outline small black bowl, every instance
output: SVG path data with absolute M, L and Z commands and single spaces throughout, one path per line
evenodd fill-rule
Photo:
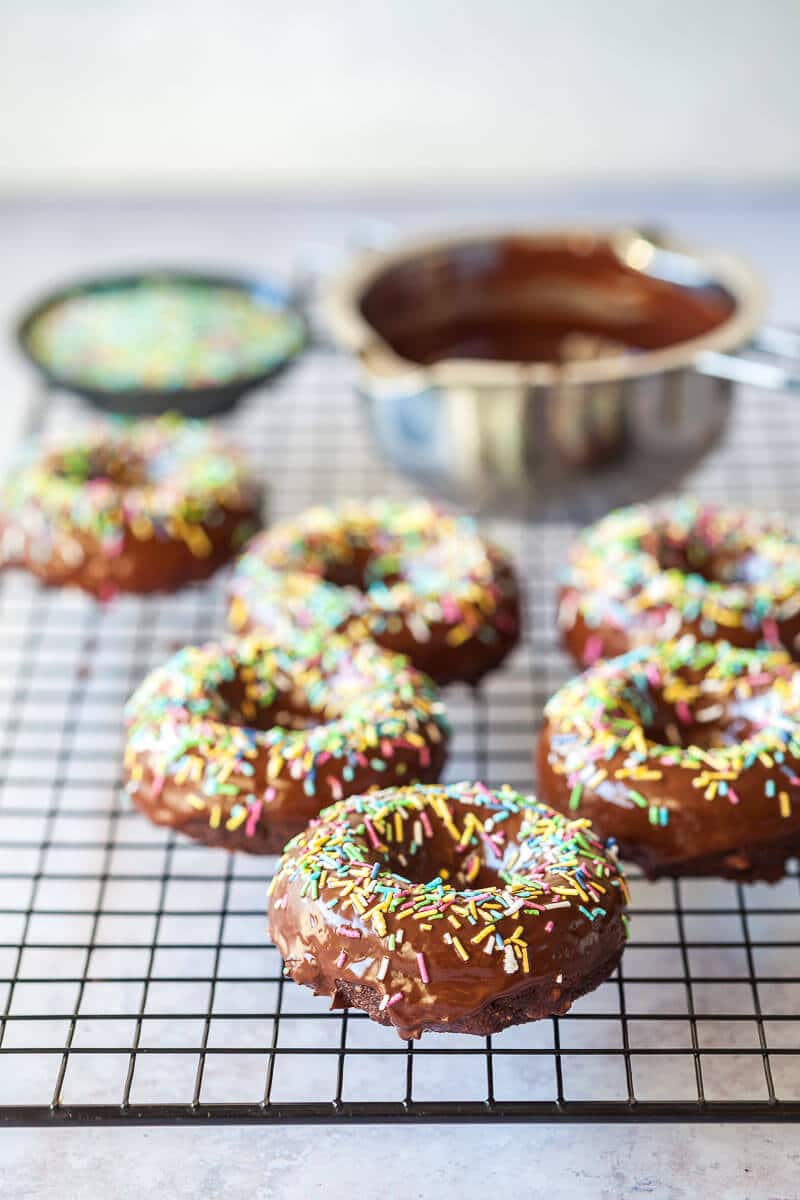
M 308 330 L 305 320 L 291 303 L 285 291 L 270 282 L 177 269 L 152 269 L 143 271 L 87 278 L 52 291 L 25 312 L 16 327 L 16 339 L 22 353 L 49 385 L 66 389 L 80 396 L 99 409 L 117 414 L 133 416 L 156 415 L 168 411 L 177 411 L 189 417 L 206 418 L 231 410 L 246 392 L 266 382 L 299 354 L 308 339 Z M 163 390 L 135 387 L 123 389 L 106 389 L 82 383 L 77 379 L 62 375 L 34 353 L 30 344 L 31 331 L 42 315 L 67 300 L 79 296 L 140 286 L 144 283 L 190 283 L 235 290 L 269 304 L 281 313 L 285 320 L 284 337 L 272 361 L 256 373 L 242 374 L 223 383 Z

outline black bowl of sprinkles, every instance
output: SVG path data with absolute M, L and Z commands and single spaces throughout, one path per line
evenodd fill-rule
M 178 270 L 163 269 L 87 279 L 54 291 L 26 312 L 18 325 L 17 338 L 23 353 L 50 385 L 71 390 L 102 410 L 131 416 L 154 415 L 171 409 L 192 417 L 208 417 L 230 410 L 247 391 L 262 384 L 299 354 L 308 336 L 303 318 L 291 305 L 285 293 L 270 283 Z

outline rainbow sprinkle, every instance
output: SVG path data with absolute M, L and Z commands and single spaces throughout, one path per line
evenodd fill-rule
M 186 388 L 214 387 L 264 373 L 302 348 L 305 334 L 300 319 L 263 293 L 203 281 L 143 279 L 132 283 L 78 293 L 60 300 L 37 316 L 26 337 L 31 354 L 52 372 L 79 385 L 117 392 L 142 389 L 170 392 Z
M 285 794 L 300 787 L 309 801 L 305 814 L 289 813 L 295 828 L 333 799 L 363 788 L 365 779 L 379 772 L 392 781 L 411 769 L 423 773 L 430 764 L 430 745 L 445 742 L 449 731 L 436 687 L 401 656 L 393 655 L 368 642 L 355 645 L 345 636 L 331 636 L 318 643 L 314 654 L 283 646 L 264 632 L 216 644 L 184 648 L 146 678 L 125 706 L 128 729 L 125 763 L 129 789 L 134 796 L 143 788 L 157 802 L 167 780 L 184 789 L 171 803 L 207 816 L 210 825 L 234 830 L 244 823 L 247 838 L 270 821 Z
M 287 636 L 310 630 L 335 630 L 347 625 L 356 635 L 382 640 L 407 631 L 413 642 L 422 645 L 439 635 L 449 648 L 464 647 L 468 642 L 497 643 L 502 635 L 517 635 L 516 586 L 504 554 L 484 541 L 471 518 L 450 515 L 425 500 L 406 502 L 378 498 L 363 504 L 348 500 L 333 508 L 311 508 L 295 520 L 278 524 L 255 539 L 237 563 L 232 583 L 229 621 L 236 632 L 256 627 L 279 629 Z
M 77 569 L 89 553 L 99 552 L 105 561 L 121 556 L 128 540 L 152 545 L 169 538 L 186 544 L 194 557 L 207 558 L 213 549 L 206 530 L 232 513 L 241 517 L 232 539 L 232 551 L 255 530 L 262 492 L 243 456 L 209 424 L 172 415 L 132 422 L 117 420 L 94 424 L 80 439 L 26 444 L 0 486 L 0 560 L 7 563 L 30 557 L 42 565 L 52 560 Z
M 564 778 L 569 809 L 593 811 L 598 799 L 606 804 L 603 824 L 613 829 L 613 814 L 640 809 L 656 833 L 673 822 L 685 820 L 696 833 L 698 820 L 720 823 L 719 805 L 739 806 L 743 790 L 765 815 L 787 820 L 800 810 L 800 670 L 783 650 L 739 649 L 725 642 L 701 643 L 688 635 L 674 642 L 636 648 L 619 657 L 603 661 L 563 686 L 546 705 L 544 714 L 550 741 L 549 762 L 556 774 Z M 710 805 L 708 816 L 684 813 L 681 798 L 667 784 L 667 773 L 675 769 L 685 772 L 692 789 Z
M 419 1012 L 428 1012 L 433 996 L 453 992 L 454 1011 L 481 1005 L 478 976 L 470 967 L 475 956 L 497 958 L 500 977 L 552 979 L 565 968 L 552 934 L 558 932 L 574 941 L 560 952 L 568 959 L 582 936 L 597 937 L 586 928 L 617 920 L 627 899 L 626 885 L 614 859 L 584 819 L 567 819 L 534 798 L 505 787 L 493 791 L 480 784 L 464 783 L 402 787 L 349 798 L 329 808 L 288 844 L 270 888 L 271 927 L 291 973 L 300 981 L 330 991 L 314 951 L 314 929 L 337 968 L 337 978 L 372 987 L 380 998 L 379 1010 L 398 1004 L 397 1026 L 414 1030 Z M 343 961 L 336 939 L 349 939 L 351 928 L 359 929 L 362 943 L 356 960 Z M 325 921 L 301 918 L 299 906 L 321 906 Z M 472 858 L 478 858 L 480 878 L 470 881 Z M 498 995 L 520 986 L 514 979 L 500 986 Z
M 714 507 L 687 496 L 659 504 L 630 506 L 613 512 L 581 533 L 564 576 L 558 624 L 567 632 L 580 615 L 589 633 L 582 652 L 584 665 L 591 665 L 604 653 L 603 626 L 622 633 L 630 645 L 672 640 L 688 632 L 704 640 L 729 640 L 739 645 L 776 647 L 784 643 L 794 651 L 793 641 L 800 628 L 800 538 L 784 518 Z

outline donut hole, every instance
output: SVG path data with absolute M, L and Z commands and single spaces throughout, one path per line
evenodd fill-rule
M 338 705 L 335 713 L 329 708 L 315 709 L 310 705 L 304 693 L 298 689 L 280 690 L 265 702 L 261 702 L 254 687 L 240 678 L 220 686 L 218 694 L 224 706 L 224 719 L 227 723 L 265 732 L 276 727 L 294 731 L 303 730 L 330 723 L 339 716 Z
M 52 476 L 80 487 L 88 483 L 107 483 L 122 489 L 143 486 L 148 480 L 148 473 L 144 460 L 128 448 L 123 449 L 111 443 L 101 443 L 90 447 L 77 446 L 62 450 L 50 456 L 45 467 Z
M 731 584 L 753 584 L 768 578 L 774 567 L 767 557 L 751 547 L 740 545 L 710 545 L 707 537 L 698 529 L 691 529 L 680 537 L 676 537 L 669 527 L 657 526 L 644 544 L 644 548 L 655 558 L 661 571 L 676 570 L 686 575 L 698 576 L 710 583 Z
M 655 689 L 648 694 L 648 718 L 641 723 L 644 735 L 651 743 L 686 748 L 693 746 L 708 750 L 739 745 L 752 737 L 768 722 L 769 699 L 766 693 L 757 694 L 747 699 L 720 697 L 710 693 L 695 701 L 691 706 L 666 700 L 662 691 Z
M 326 554 L 321 571 L 321 577 L 327 582 L 338 587 L 350 587 L 365 593 L 374 585 L 379 583 L 389 587 L 404 578 L 397 553 L 348 539 L 336 555 Z
M 441 879 L 458 890 L 464 891 L 505 886 L 501 877 L 504 865 L 504 857 L 500 857 L 486 836 L 479 831 L 473 831 L 466 841 L 456 839 L 435 811 L 427 809 L 427 820 L 432 836 L 428 836 L 421 819 L 413 820 L 402 842 L 389 843 L 383 862 L 390 869 L 415 884 L 424 885 Z M 457 829 L 464 830 L 463 821 L 457 821 Z

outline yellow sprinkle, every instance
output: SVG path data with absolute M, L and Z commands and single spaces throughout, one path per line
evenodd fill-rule
M 467 961 L 469 957 L 468 953 L 464 948 L 458 937 L 454 936 L 452 940 L 453 941 L 453 945 L 462 961 Z
M 249 615 L 247 606 L 241 598 L 236 595 L 231 602 L 229 609 L 228 618 L 231 625 L 236 632 L 243 630 L 248 620 Z
M 385 920 L 382 913 L 378 910 L 373 913 L 373 928 L 379 937 L 384 937 L 387 932 L 387 928 Z
M 464 643 L 471 635 L 471 631 L 469 627 L 462 623 L 449 630 L 446 636 L 446 641 L 448 645 L 456 647 Z
M 153 525 L 149 518 L 141 514 L 139 514 L 130 518 L 129 524 L 134 537 L 142 541 L 149 540 L 153 535 Z

